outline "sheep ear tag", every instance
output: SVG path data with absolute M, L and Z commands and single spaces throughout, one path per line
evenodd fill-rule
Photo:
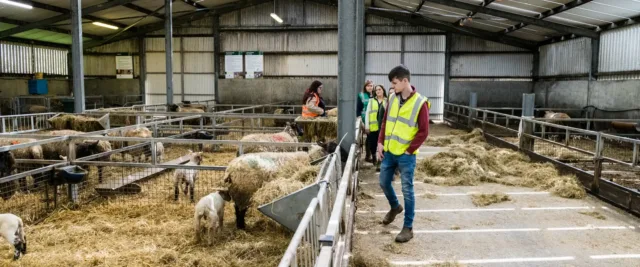
M 313 198 L 317 197 L 320 187 L 319 183 L 315 183 L 270 203 L 258 207 L 259 211 L 287 228 L 293 232 L 295 232 L 310 203 Z

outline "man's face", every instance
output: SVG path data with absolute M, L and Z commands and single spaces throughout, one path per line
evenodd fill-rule
M 396 78 L 393 78 L 391 82 L 392 83 L 392 87 L 396 93 L 401 93 L 409 87 L 409 82 L 407 78 L 400 79 Z

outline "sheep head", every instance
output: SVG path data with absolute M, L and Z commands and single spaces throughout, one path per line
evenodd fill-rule
M 293 123 L 287 122 L 285 127 L 284 132 L 288 133 L 291 137 L 303 136 L 304 133 L 301 127 L 296 124 L 298 123 Z
M 192 156 L 191 160 L 190 161 L 195 163 L 196 165 L 200 165 L 203 160 L 202 152 L 195 153 L 191 150 L 188 150 L 188 151 Z
M 176 104 L 172 104 L 168 106 L 169 110 L 169 111 L 174 112 L 179 112 L 180 107 Z
M 8 174 L 12 172 L 15 168 L 16 162 L 15 158 L 12 152 L 10 151 L 6 151 L 4 152 L 0 152 L 0 170 L 6 171 L 7 173 Z
M 103 148 L 100 144 L 100 140 L 95 140 L 97 141 L 87 141 L 80 143 L 76 145 L 76 157 L 79 158 L 85 157 L 100 153 L 109 151 L 110 150 L 110 146 L 107 148 Z
M 224 200 L 228 202 L 231 201 L 231 198 L 228 190 L 219 190 L 218 192 L 219 194 L 223 199 Z

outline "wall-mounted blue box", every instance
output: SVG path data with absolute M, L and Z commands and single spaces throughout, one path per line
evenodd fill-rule
M 47 80 L 29 80 L 28 83 L 29 94 L 44 95 L 48 94 L 48 85 Z

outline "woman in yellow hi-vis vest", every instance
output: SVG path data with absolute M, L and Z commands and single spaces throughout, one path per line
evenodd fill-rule
M 367 133 L 366 148 L 372 154 L 372 163 L 377 167 L 377 171 L 379 171 L 379 162 L 376 156 L 377 140 L 378 142 L 380 125 L 384 116 L 387 106 L 387 96 L 385 88 L 381 85 L 376 85 L 374 91 L 374 97 L 369 100 L 366 109 L 366 113 L 364 125 L 365 125 L 365 132 Z
M 392 69 L 388 76 L 395 91 L 395 96 L 389 98 L 389 104 L 380 129 L 381 134 L 378 140 L 377 156 L 382 159 L 380 174 L 380 185 L 391 207 L 390 211 L 384 217 L 383 224 L 389 224 L 394 221 L 396 216 L 404 211 L 404 221 L 403 228 L 394 241 L 403 243 L 413 239 L 412 227 L 415 211 L 415 197 L 413 183 L 416 164 L 416 155 L 427 137 L 429 124 L 429 108 L 428 99 L 413 90 L 410 81 L 410 72 L 405 66 L 401 65 Z M 400 171 L 401 177 L 402 191 L 405 207 L 401 206 L 392 185 L 393 176 L 397 167 Z

